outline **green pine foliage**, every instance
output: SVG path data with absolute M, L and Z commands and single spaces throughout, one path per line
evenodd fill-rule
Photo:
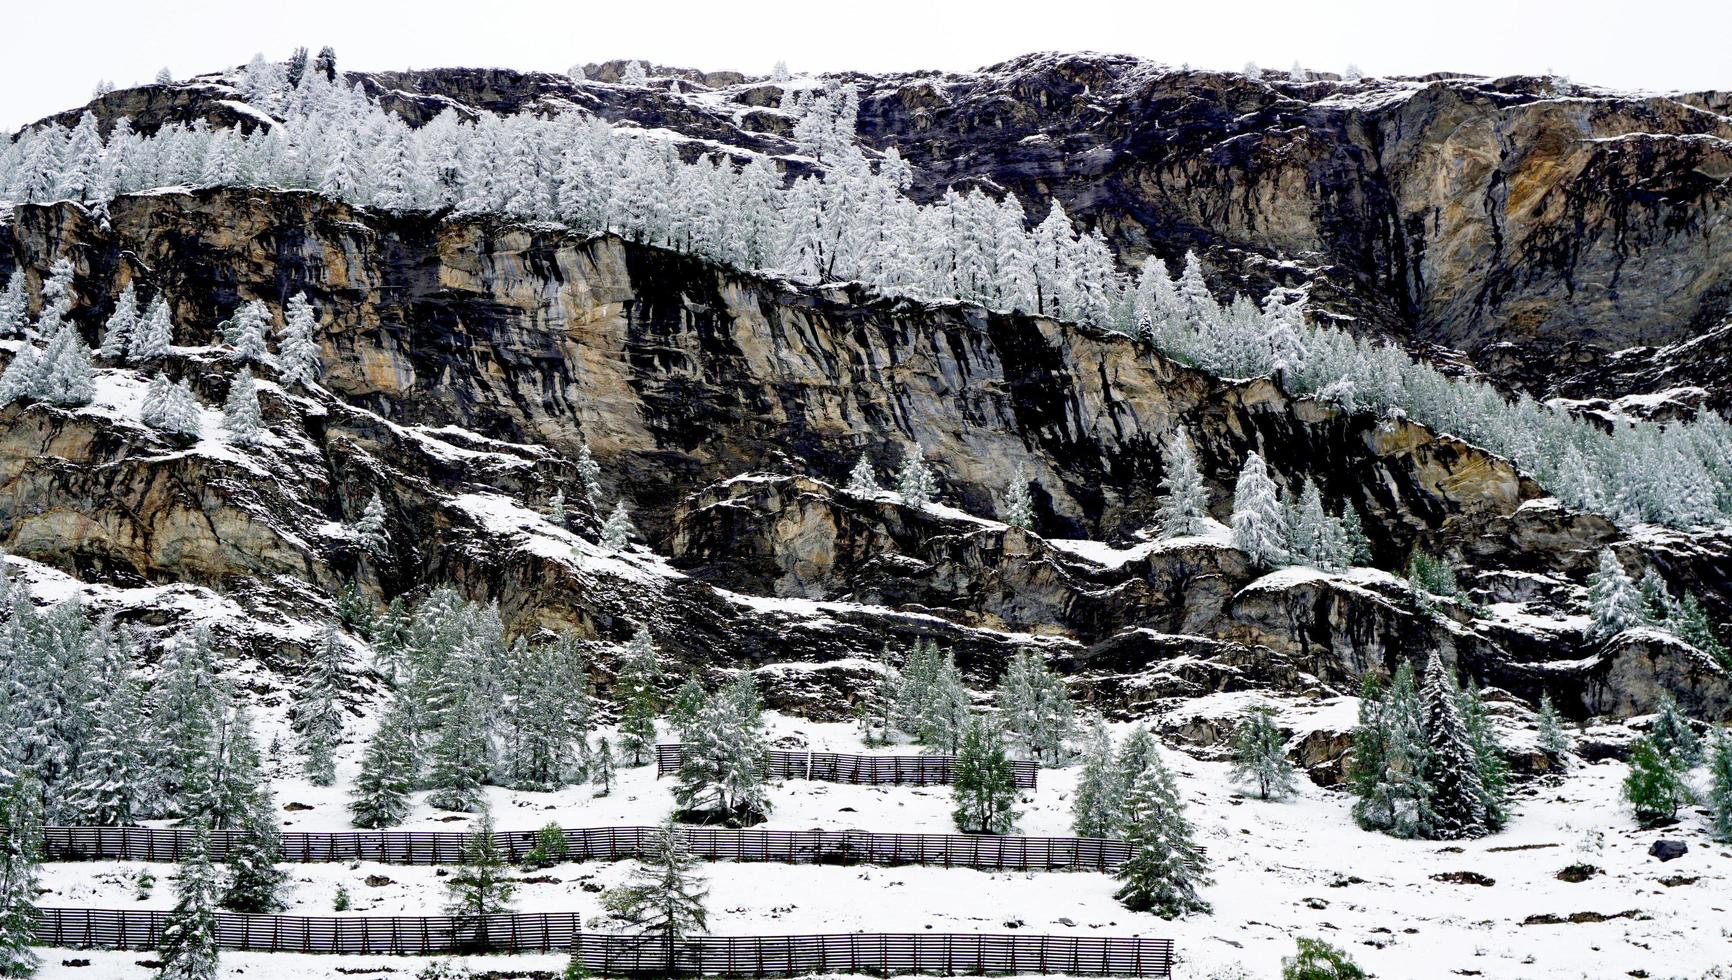
M 616 769 L 615 759 L 608 739 L 601 737 L 597 748 L 592 754 L 592 764 L 590 768 L 591 783 L 596 787 L 594 795 L 600 797 L 611 795 Z
M 703 703 L 686 743 L 672 794 L 681 812 L 709 821 L 741 826 L 760 822 L 770 809 L 765 773 L 768 748 L 752 674 L 743 671 L 738 680 Z
M 1539 748 L 1555 763 L 1561 763 L 1571 755 L 1571 743 L 1549 694 L 1542 694 L 1539 705 L 1537 718 Z
M 569 850 L 568 841 L 562 829 L 555 823 L 548 823 L 537 833 L 536 844 L 523 858 L 522 864 L 525 869 L 544 869 L 566 861 Z
M 1126 797 L 1124 811 L 1129 822 L 1127 837 L 1132 853 L 1117 874 L 1122 884 L 1114 896 L 1132 911 L 1148 911 L 1169 920 L 1193 912 L 1210 912 L 1210 905 L 1200 896 L 1200 890 L 1211 883 L 1206 858 L 1194 841 L 1192 829 L 1185 815 L 1185 808 L 1172 777 L 1158 758 L 1154 758 L 1140 772 Z
M 1430 790 L 1424 774 L 1428 749 L 1411 665 L 1402 663 L 1385 691 L 1373 675 L 1367 675 L 1360 697 L 1359 722 L 1353 734 L 1353 747 L 1348 762 L 1348 782 L 1357 798 L 1352 812 L 1361 827 L 1401 837 L 1415 837 L 1429 817 Z
M 1346 952 L 1322 940 L 1298 937 L 1296 955 L 1283 958 L 1281 980 L 1366 980 L 1368 974 L 1354 963 Z
M 1659 702 L 1655 719 L 1648 731 L 1649 736 L 1662 754 L 1676 761 L 1683 771 L 1691 770 L 1702 761 L 1702 744 L 1686 717 L 1669 694 L 1663 694 Z
M 449 899 L 445 914 L 467 923 L 479 922 L 483 917 L 509 912 L 516 888 L 511 871 L 495 840 L 495 830 L 491 812 L 484 808 L 460 852 L 458 861 L 446 883 Z
M 1480 783 L 1481 799 L 1486 816 L 1487 830 L 1500 830 L 1507 822 L 1509 814 L 1508 794 L 1510 777 L 1508 761 L 1477 686 L 1470 683 L 1461 690 L 1458 701 L 1459 712 L 1466 727 Z
M 352 820 L 357 827 L 376 829 L 396 826 L 407 816 L 417 768 L 416 755 L 406 700 L 400 695 L 385 710 L 363 753 L 359 774 L 351 791 L 349 807 Z
M 1027 756 L 1048 765 L 1060 762 L 1068 755 L 1068 741 L 1075 732 L 1074 713 L 1066 686 L 1061 678 L 1049 668 L 1038 654 L 1021 648 L 1013 655 L 1001 680 L 997 697 L 1000 713 L 1009 736 Z
M 1078 837 L 1107 838 L 1116 836 L 1119 830 L 1118 764 L 1110 734 L 1101 720 L 1097 719 L 1090 728 L 1085 743 L 1080 774 L 1073 800 L 1073 831 Z
M 932 641 L 918 641 L 910 653 L 898 684 L 894 708 L 897 728 L 932 750 L 955 754 L 969 717 L 971 701 L 951 651 L 942 651 Z
M 957 828 L 966 833 L 1005 834 L 1014 827 L 1016 794 L 1014 774 L 1006 753 L 1002 734 L 996 723 L 977 715 L 966 724 L 953 775 L 953 819 Z
M 620 747 L 633 765 L 641 765 L 650 760 L 656 741 L 656 718 L 660 708 L 656 690 L 662 675 L 654 642 L 647 629 L 641 627 L 621 651 L 616 690 L 623 707 L 619 723 Z
M 300 690 L 295 721 L 308 780 L 317 786 L 330 786 L 335 780 L 335 750 L 343 735 L 345 710 L 341 700 L 348 660 L 348 651 L 344 640 L 333 627 L 325 631 L 315 649 Z
M 1631 747 L 1628 758 L 1629 772 L 1623 784 L 1623 796 L 1631 806 L 1639 822 L 1650 825 L 1675 818 L 1680 808 L 1692 800 L 1693 794 L 1686 778 L 1686 772 L 1677 756 L 1668 752 L 1650 735 L 1638 739 Z
M 697 860 L 686 848 L 683 836 L 671 818 L 663 823 L 625 882 L 603 894 L 603 906 L 634 928 L 634 934 L 643 941 L 665 943 L 670 953 L 687 937 L 707 930 L 707 886 L 696 870 Z
M 36 893 L 42 834 L 39 785 L 27 775 L 9 778 L 0 795 L 0 977 L 26 977 L 34 974 L 41 958 L 33 951 Z
M 1260 799 L 1283 798 L 1292 792 L 1295 772 L 1293 764 L 1286 757 L 1285 740 L 1275 722 L 1275 711 L 1267 705 L 1257 705 L 1250 709 L 1238 725 L 1233 738 L 1234 762 L 1231 776 L 1234 780 L 1255 785 Z
M 282 859 L 281 836 L 268 792 L 262 792 L 257 806 L 242 819 L 229 843 L 227 855 L 228 882 L 221 899 L 221 906 L 230 911 L 252 914 L 263 914 L 281 911 L 286 906 L 280 894 L 288 875 L 279 865 Z
M 1421 697 L 1421 714 L 1427 740 L 1424 773 L 1429 790 L 1429 818 L 1421 824 L 1421 834 L 1427 838 L 1450 840 L 1480 836 L 1490 828 L 1490 818 L 1486 806 L 1487 793 L 1480 776 L 1480 765 L 1467 724 L 1462 717 L 1453 675 L 1443 668 L 1439 654 L 1434 650 L 1428 661 Z
M 217 980 L 220 953 L 216 937 L 216 876 L 208 857 L 207 828 L 196 824 L 198 832 L 190 843 L 174 880 L 176 901 L 163 928 L 158 948 L 159 980 Z
M 1715 840 L 1732 843 L 1732 734 L 1722 731 L 1715 736 L 1707 758 L 1708 789 L 1704 801 L 1709 811 L 1710 831 Z

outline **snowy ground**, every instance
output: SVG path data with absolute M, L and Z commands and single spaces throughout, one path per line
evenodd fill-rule
M 1179 942 L 1182 976 L 1273 976 L 1294 935 L 1322 936 L 1344 947 L 1378 976 L 1607 977 L 1643 970 L 1651 977 L 1699 977 L 1732 959 L 1732 848 L 1708 843 L 1698 812 L 1664 832 L 1638 830 L 1617 798 L 1624 767 L 1614 762 L 1579 767 L 1560 785 L 1532 785 L 1511 828 L 1492 838 L 1455 845 L 1395 840 L 1357 830 L 1349 820 L 1345 797 L 1304 783 L 1299 797 L 1282 803 L 1245 798 L 1229 783 L 1226 765 L 1168 751 L 1215 867 L 1214 914 L 1171 923 L 1118 907 L 1111 878 L 1093 873 L 998 873 L 930 868 L 853 868 L 747 864 L 709 864 L 711 931 L 721 934 L 924 930 L 1170 936 Z M 949 832 L 948 796 L 942 788 L 864 787 L 790 781 L 775 789 L 771 827 Z M 434 868 L 360 864 L 292 865 L 291 912 L 329 915 L 339 885 L 353 897 L 349 915 L 437 914 L 444 900 L 442 879 Z M 546 794 L 493 791 L 493 806 L 500 829 L 656 822 L 670 807 L 669 785 L 648 766 L 624 771 L 614 796 L 596 799 L 587 786 Z M 159 883 L 148 901 L 134 895 L 141 863 L 50 864 L 43 872 L 42 904 L 161 908 L 172 902 L 168 866 L 149 866 Z M 601 912 L 596 888 L 621 881 L 626 863 L 567 864 L 527 875 L 516 904 L 520 910 Z M 318 957 L 229 954 L 224 976 L 267 977 L 412 976 L 425 961 L 399 957 Z M 148 977 L 148 953 L 45 950 L 43 977 L 82 979 Z M 1043 771 L 1039 790 L 1024 793 L 1021 833 L 1066 834 L 1075 767 Z M 312 807 L 283 814 L 285 828 L 347 829 L 343 793 L 286 777 L 278 781 L 278 802 Z M 771 716 L 775 737 L 796 737 L 812 749 L 860 750 L 852 728 Z M 492 970 L 551 970 L 563 965 L 560 956 L 477 957 L 474 966 Z M 1664 865 L 1645 852 L 1660 835 L 1688 840 L 1687 856 Z M 418 807 L 406 827 L 456 829 L 469 819 Z M 1600 866 L 1605 872 L 1577 885 L 1559 881 L 1556 872 L 1578 860 Z M 1531 916 L 1612 915 L 1602 922 L 1523 924 Z M 1494 879 L 1491 885 L 1448 883 L 1433 875 L 1469 871 Z M 1334 721 L 1346 706 L 1332 703 L 1317 710 Z M 343 775 L 351 774 L 356 746 L 349 745 Z M 61 965 L 84 958 L 91 967 Z

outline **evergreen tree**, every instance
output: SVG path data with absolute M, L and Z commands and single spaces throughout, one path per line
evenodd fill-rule
M 564 493 L 557 488 L 549 500 L 549 510 L 548 519 L 554 526 L 564 529 L 567 525 L 567 518 Z
M 1702 745 L 1687 719 L 1669 694 L 1662 694 L 1657 708 L 1655 720 L 1650 727 L 1648 733 L 1658 751 L 1669 758 L 1675 759 L 1681 770 L 1687 772 L 1702 762 Z
M 593 508 L 598 507 L 602 491 L 599 481 L 600 467 L 594 460 L 588 445 L 584 442 L 579 449 L 577 459 L 574 465 L 580 482 L 584 489 L 585 496 Z
M 23 333 L 27 324 L 29 303 L 28 290 L 22 265 L 14 268 L 3 291 L 0 291 L 0 337 L 12 337 Z
M 108 643 L 97 666 L 97 679 L 93 689 L 89 734 L 77 767 L 65 791 L 70 817 L 78 824 L 105 826 L 128 826 L 142 813 L 141 790 L 148 771 L 138 738 L 145 722 L 140 684 L 133 678 L 130 643 L 121 642 Z
M 1608 548 L 1601 550 L 1598 571 L 1589 577 L 1589 599 L 1592 622 L 1590 637 L 1594 639 L 1607 639 L 1623 631 L 1646 624 L 1641 597 L 1632 580 L 1625 572 L 1612 550 Z
M 251 807 L 241 818 L 229 843 L 226 861 L 229 873 L 228 885 L 221 900 L 222 907 L 231 911 L 250 914 L 264 914 L 280 911 L 286 906 L 279 894 L 288 874 L 278 866 L 282 859 L 281 837 L 270 792 L 261 786 Z
M 269 365 L 275 362 L 268 350 L 266 338 L 271 319 L 268 309 L 262 301 L 254 300 L 240 306 L 225 328 L 225 339 L 233 347 L 235 359 L 242 363 Z
M 751 673 L 743 673 L 736 683 L 704 704 L 690 733 L 693 739 L 685 744 L 673 794 L 681 811 L 699 813 L 736 825 L 755 822 L 770 810 L 765 783 L 766 744 Z
M 357 827 L 375 829 L 396 826 L 407 816 L 410 808 L 410 793 L 414 786 L 416 766 L 414 741 L 410 727 L 409 710 L 403 696 L 399 694 L 385 711 L 364 752 L 349 806 L 352 820 Z
M 1114 896 L 1132 911 L 1149 911 L 1169 920 L 1191 912 L 1208 912 L 1211 906 L 1199 895 L 1199 889 L 1210 884 L 1205 855 L 1195 843 L 1183 803 L 1170 774 L 1158 758 L 1153 758 L 1137 777 L 1125 799 L 1125 809 L 1130 820 L 1127 837 L 1132 853 L 1116 875 L 1123 883 Z
M 1365 532 L 1360 514 L 1356 506 L 1349 502 L 1343 504 L 1340 520 L 1349 566 L 1366 566 L 1372 558 L 1370 542 Z
M 648 79 L 647 72 L 643 63 L 637 60 L 627 61 L 621 72 L 620 79 L 622 84 L 640 86 L 646 84 Z
M 115 307 L 105 324 L 102 343 L 98 351 L 99 356 L 110 359 L 119 359 L 125 356 L 138 323 L 140 312 L 133 284 L 129 282 L 123 289 L 116 302 Z
M 301 750 L 306 757 L 306 772 L 310 781 L 316 786 L 330 786 L 335 778 L 334 751 L 343 734 L 344 724 L 341 695 L 348 656 L 343 640 L 334 628 L 327 628 L 316 648 L 301 688 L 296 721 Z
M 862 496 L 872 496 L 880 491 L 875 472 L 866 454 L 862 453 L 850 474 L 846 490 L 851 493 Z
M 1022 469 L 1018 467 L 1007 490 L 1005 507 L 1004 522 L 1009 526 L 1032 531 L 1035 521 L 1033 497 L 1029 488 L 1029 483 Z
M 1709 786 L 1705 802 L 1709 810 L 1710 832 L 1714 839 L 1723 842 L 1732 842 L 1732 735 L 1722 731 L 1716 735 L 1708 754 L 1707 765 Z
M 667 713 L 667 719 L 680 741 L 689 741 L 693 730 L 698 723 L 708 699 L 708 695 L 696 672 L 688 672 L 686 679 L 675 693 Z
M 1182 427 L 1175 430 L 1168 443 L 1160 485 L 1160 494 L 1156 517 L 1163 537 L 1175 537 L 1198 533 L 1208 517 L 1208 492 L 1199 469 L 1188 433 Z
M 936 479 L 925 459 L 923 448 L 918 442 L 910 444 L 905 454 L 903 464 L 897 475 L 897 491 L 906 504 L 919 507 L 931 504 L 935 500 L 937 492 Z
M 1414 837 L 1429 820 L 1431 790 L 1425 776 L 1428 745 L 1422 724 L 1420 705 L 1410 664 L 1403 663 L 1397 670 L 1387 692 L 1380 689 L 1374 676 L 1367 674 L 1361 694 L 1358 725 L 1355 729 L 1347 776 L 1358 799 L 1352 810 L 1359 825 L 1403 837 Z
M 37 877 L 42 835 L 39 797 L 40 787 L 28 776 L 7 775 L 6 785 L 0 793 L 0 977 L 26 977 L 34 974 L 41 960 L 33 950 Z
M 160 295 L 146 309 L 131 335 L 126 352 L 126 358 L 130 364 L 146 363 L 167 357 L 173 342 L 173 326 L 170 309 L 165 299 Z
M 285 311 L 285 320 L 279 343 L 279 359 L 284 382 L 309 387 L 317 381 L 323 370 L 322 356 L 319 346 L 314 338 L 318 330 L 317 320 L 306 294 L 302 292 L 290 298 Z
M 655 744 L 656 734 L 655 719 L 659 709 L 656 696 L 656 686 L 662 676 L 653 639 L 646 628 L 640 628 L 622 651 L 620 659 L 621 664 L 616 686 L 623 706 L 619 727 L 620 746 L 634 765 L 644 764 Z
M 666 946 L 669 964 L 674 962 L 676 953 L 687 936 L 707 930 L 707 916 L 704 903 L 708 896 L 707 886 L 696 871 L 697 859 L 687 850 L 683 836 L 670 817 L 660 827 L 623 885 L 603 893 L 603 906 L 633 926 L 640 942 Z
M 623 501 L 617 501 L 614 509 L 602 526 L 601 541 L 602 545 L 612 551 L 622 551 L 629 547 L 630 540 L 636 533 L 635 527 L 631 521 Z
M 1074 714 L 1064 682 L 1048 668 L 1038 655 L 1027 649 L 1018 649 L 1000 682 L 998 701 L 1005 724 L 1018 746 L 1032 758 L 1047 763 L 1059 762 L 1065 756 L 1067 740 L 1074 734 Z
M 158 430 L 185 436 L 197 437 L 202 434 L 202 417 L 195 397 L 184 381 L 178 384 L 172 383 L 160 372 L 150 382 L 141 405 L 141 421 L 146 425 Z
M 1119 832 L 1118 797 L 1120 782 L 1117 772 L 1117 761 L 1110 736 L 1103 722 L 1097 718 L 1089 730 L 1083 755 L 1081 771 L 1073 801 L 1073 830 L 1078 837 L 1107 838 L 1115 836 Z
M 1485 811 L 1488 830 L 1499 830 L 1506 824 L 1508 816 L 1508 798 L 1509 766 L 1502 746 L 1499 741 L 1478 688 L 1470 682 L 1462 688 L 1458 701 L 1459 711 L 1467 730 L 1481 786 L 1481 798 Z
M 592 755 L 593 761 L 590 770 L 591 783 L 597 787 L 595 796 L 607 796 L 611 794 L 616 768 L 611 746 L 607 738 L 602 737 Z
M 1238 726 L 1234 736 L 1234 763 L 1231 777 L 1238 781 L 1255 783 L 1261 799 L 1284 797 L 1293 791 L 1294 768 L 1285 753 L 1285 741 L 1274 721 L 1274 710 L 1265 704 L 1251 707 Z
M 1283 958 L 1281 980 L 1365 980 L 1369 976 L 1351 960 L 1346 952 L 1322 940 L 1298 937 L 1296 955 Z
M 195 824 L 197 831 L 183 856 L 175 880 L 176 902 L 164 925 L 158 948 L 159 980 L 217 980 L 219 949 L 217 944 L 215 911 L 217 882 L 208 855 L 207 828 Z
M 1651 737 L 1645 736 L 1632 743 L 1628 758 L 1629 772 L 1623 784 L 1624 798 L 1631 804 L 1637 818 L 1645 826 L 1674 818 L 1681 807 L 1693 798 L 1684 770 L 1676 757 L 1669 755 Z
M 970 700 L 951 652 L 939 650 L 933 642 L 916 643 L 898 687 L 895 709 L 898 727 L 924 745 L 938 751 L 956 753 L 968 717 Z
M 263 443 L 266 431 L 254 381 L 249 369 L 243 369 L 230 387 L 223 411 L 222 427 L 230 434 L 231 441 L 240 446 L 256 446 Z
M 1548 694 L 1542 694 L 1538 711 L 1538 744 L 1542 751 L 1555 763 L 1560 763 L 1571 754 L 1570 740 L 1564 731 L 1560 717 Z
M 1687 594 L 1680 604 L 1675 621 L 1675 629 L 1679 638 L 1700 650 L 1728 671 L 1732 671 L 1732 655 L 1719 638 L 1699 598 L 1694 594 Z
M 1248 555 L 1254 564 L 1262 566 L 1278 566 L 1288 559 L 1286 521 L 1276 487 L 1259 455 L 1250 453 L 1236 483 L 1232 522 L 1234 545 Z
M 491 812 L 483 807 L 474 829 L 468 836 L 446 886 L 450 897 L 445 913 L 465 925 L 479 928 L 479 934 L 483 940 L 485 917 L 509 912 L 517 885 L 510 876 L 511 869 L 497 845 Z
M 1425 759 L 1424 775 L 1429 789 L 1429 819 L 1421 825 L 1421 834 L 1432 839 L 1459 839 L 1480 836 L 1490 827 L 1490 819 L 1485 806 L 1486 791 L 1481 781 L 1471 736 L 1460 712 L 1458 696 L 1453 678 L 1443 667 L 1435 649 L 1428 660 L 1421 696 L 1421 709 L 1428 750 Z
M 392 599 L 377 622 L 373 624 L 370 637 L 376 665 L 390 683 L 397 684 L 406 670 L 409 652 L 411 619 L 405 603 L 400 596 Z
M 1016 819 L 1016 789 L 1013 769 L 1006 755 L 1001 732 L 996 724 L 979 715 L 973 715 L 964 730 L 953 773 L 953 819 L 957 828 L 966 833 L 1004 834 L 1013 829 Z
M 386 513 L 379 495 L 376 491 L 371 496 L 364 508 L 361 516 L 352 527 L 352 532 L 356 541 L 366 554 L 377 557 L 389 554 L 390 542 Z

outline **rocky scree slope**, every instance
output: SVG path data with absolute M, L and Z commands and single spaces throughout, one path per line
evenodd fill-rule
M 1503 460 L 1404 420 L 1381 420 L 1288 395 L 1268 380 L 1225 382 L 1170 362 L 1120 336 L 1027 316 L 873 299 L 850 287 L 804 288 L 623 241 L 467 217 L 366 212 L 305 192 L 224 189 L 119 198 L 103 227 L 75 204 L 15 207 L 0 222 L 0 278 L 21 266 L 35 288 L 59 255 L 75 263 L 73 318 L 91 340 L 124 285 L 170 298 L 179 334 L 170 372 L 190 377 L 207 405 L 219 404 L 236 369 L 212 343 L 219 321 L 246 299 L 281 305 L 305 289 L 319 312 L 327 377 L 311 396 L 262 385 L 271 441 L 254 452 L 224 444 L 210 412 L 201 441 L 162 436 L 136 423 L 141 375 L 105 368 L 93 407 L 6 406 L 0 460 L 0 542 L 42 579 L 52 567 L 110 587 L 92 601 L 159 626 L 161 609 L 128 609 L 125 597 L 168 582 L 204 589 L 238 606 L 233 638 L 292 670 L 297 625 L 332 617 L 331 595 L 352 576 L 379 600 L 449 582 L 476 599 L 496 599 L 514 632 L 563 626 L 600 640 L 621 640 L 645 620 L 672 654 L 696 666 L 761 665 L 772 704 L 832 715 L 866 687 L 881 648 L 928 637 L 953 646 L 974 677 L 991 678 L 1014 646 L 1036 646 L 1076 675 L 1078 689 L 1110 710 L 1142 711 L 1163 698 L 1236 688 L 1351 691 L 1364 671 L 1442 651 L 1478 677 L 1530 697 L 1549 690 L 1572 714 L 1640 714 L 1665 690 L 1707 718 L 1732 714 L 1727 672 L 1659 634 L 1635 634 L 1604 650 L 1582 638 L 1581 583 L 1604 545 L 1727 611 L 1732 554 L 1726 535 L 1627 530 L 1561 507 Z M 1192 436 L 1220 519 L 1244 454 L 1257 450 L 1289 488 L 1309 477 L 1363 512 L 1380 569 L 1398 569 L 1413 546 L 1451 557 L 1478 604 L 1419 598 L 1387 571 L 1258 573 L 1219 535 L 1145 543 L 1165 438 L 1181 424 Z M 927 449 L 949 507 L 913 508 L 888 493 L 865 498 L 836 489 L 862 451 L 887 470 L 916 439 Z M 587 444 L 603 467 L 603 508 L 626 498 L 649 545 L 614 554 L 594 543 L 598 523 L 570 461 Z M 390 513 L 391 554 L 363 560 L 345 526 L 376 491 Z M 1039 483 L 1036 535 L 991 521 L 1017 468 Z M 556 488 L 573 501 L 570 528 L 553 527 L 540 513 Z
M 1016 194 L 1036 219 L 1056 200 L 1085 225 L 1102 229 L 1128 265 L 1152 253 L 1172 262 L 1193 248 L 1205 256 L 1215 287 L 1261 295 L 1273 284 L 1309 287 L 1315 311 L 1424 350 L 1431 344 L 1468 353 L 1468 362 L 1540 397 L 1564 393 L 1581 362 L 1628 348 L 1683 343 L 1720 321 L 1732 303 L 1732 97 L 1725 93 L 1655 94 L 1612 92 L 1555 78 L 1455 76 L 1354 80 L 1177 69 L 1123 55 L 1033 54 L 974 72 L 834 76 L 860 88 L 859 139 L 873 149 L 896 147 L 915 169 L 911 195 L 926 201 L 957 187 Z M 496 69 L 453 69 L 345 75 L 414 123 L 445 110 L 552 113 L 573 107 L 617 123 L 686 136 L 685 153 L 770 154 L 796 173 L 817 165 L 791 140 L 794 116 L 780 108 L 789 86 L 732 73 L 658 67 L 649 85 L 617 85 L 622 62 L 586 66 L 584 78 Z M 204 118 L 216 125 L 261 126 L 259 116 L 239 111 L 221 75 L 120 91 L 90 103 L 104 124 L 123 114 L 146 132 L 163 122 Z M 1724 375 L 1729 358 L 1684 358 L 1664 380 L 1636 370 L 1597 372 L 1592 397 L 1612 398 L 1705 383 Z

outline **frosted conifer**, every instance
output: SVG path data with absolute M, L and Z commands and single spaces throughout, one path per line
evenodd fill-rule
M 292 296 L 286 308 L 284 325 L 281 332 L 278 357 L 284 382 L 309 387 L 317 381 L 323 370 L 321 351 L 314 338 L 318 329 L 318 322 L 305 292 Z
M 1704 802 L 1709 810 L 1710 832 L 1714 839 L 1723 842 L 1732 842 L 1732 734 L 1722 731 L 1716 734 L 1707 758 L 1708 790 Z
M 1097 719 L 1089 730 L 1083 755 L 1081 771 L 1073 801 L 1073 831 L 1078 837 L 1107 838 L 1117 835 L 1119 826 L 1118 799 L 1120 784 L 1112 742 L 1104 723 Z
M 130 338 L 125 357 L 129 363 L 145 363 L 163 358 L 168 354 L 173 342 L 173 327 L 170 309 L 166 301 L 159 295 L 144 311 Z
M 1232 520 L 1234 544 L 1248 555 L 1255 565 L 1275 566 L 1287 561 L 1285 516 L 1276 488 L 1261 457 L 1252 452 L 1247 458 L 1236 483 Z
M 222 426 L 235 444 L 243 446 L 256 446 L 263 443 L 266 432 L 255 383 L 249 369 L 244 368 L 232 383 L 224 405 Z
M 352 533 L 356 541 L 367 555 L 380 556 L 390 552 L 390 542 L 386 513 L 379 495 L 376 491 L 370 497 L 363 509 L 362 514 L 352 527 Z
M 617 501 L 615 507 L 603 524 L 601 534 L 601 545 L 613 551 L 624 551 L 629 547 L 631 538 L 635 535 L 636 531 L 623 501 Z
M 1560 763 L 1570 755 L 1571 751 L 1570 741 L 1563 729 L 1560 717 L 1549 695 L 1542 694 L 1537 714 L 1539 748 L 1555 763 Z
M 1640 594 L 1610 548 L 1601 550 L 1598 569 L 1589 579 L 1589 599 L 1592 624 L 1590 635 L 1595 639 L 1607 639 L 1627 629 L 1644 625 L 1646 619 Z
M 670 959 L 686 936 L 707 930 L 706 900 L 709 891 L 697 871 L 697 860 L 687 849 L 683 834 L 671 817 L 662 824 L 624 883 L 604 893 L 603 905 L 633 926 L 640 942 L 665 944 Z
M 1032 530 L 1034 523 L 1034 503 L 1028 480 L 1022 469 L 1018 466 L 1006 492 L 1004 524 L 1026 530 Z
M 334 628 L 327 628 L 316 648 L 308 671 L 301 687 L 296 723 L 308 778 L 316 786 L 329 786 L 335 779 L 334 751 L 343 734 L 344 724 L 341 698 L 348 655 L 343 640 Z
M 268 350 L 266 336 L 271 319 L 268 309 L 261 300 L 253 300 L 244 304 L 235 312 L 226 328 L 226 339 L 233 348 L 235 359 L 243 363 L 270 364 L 274 362 Z
M 587 443 L 580 445 L 576 461 L 574 465 L 580 482 L 592 507 L 598 507 L 602 490 L 599 482 L 600 468 L 593 458 Z
M 35 943 L 34 926 L 42 830 L 38 784 L 29 776 L 10 776 L 0 794 L 0 976 L 24 977 L 33 975 L 41 960 L 31 948 Z
M 1485 804 L 1485 793 L 1469 731 L 1461 716 L 1456 688 L 1452 677 L 1443 667 L 1435 649 L 1428 660 L 1421 696 L 1421 708 L 1428 748 L 1424 773 L 1429 790 L 1429 817 L 1421 826 L 1422 835 L 1434 839 L 1459 839 L 1480 836 L 1489 828 L 1489 818 Z
M 905 452 L 903 464 L 897 475 L 897 491 L 906 503 L 913 506 L 924 506 L 933 502 L 937 492 L 936 479 L 926 462 L 923 447 L 918 443 L 912 443 Z
M 1656 712 L 1656 718 L 1649 728 L 1648 733 L 1656 748 L 1667 757 L 1676 760 L 1682 770 L 1687 771 L 1702 762 L 1702 748 L 1701 741 L 1690 726 L 1689 721 L 1669 694 L 1662 694 Z
M 978 715 L 973 715 L 966 724 L 956 758 L 953 780 L 954 823 L 964 833 L 1005 834 L 1014 827 L 1016 790 L 1013 770 L 1006 755 L 1001 733 L 996 724 Z
M 105 324 L 102 343 L 98 351 L 100 356 L 110 359 L 122 359 L 130 347 L 133 334 L 140 321 L 140 312 L 133 284 L 129 282 L 123 289 L 116 302 L 115 307 Z
M 216 877 L 208 856 L 207 830 L 200 826 L 182 859 L 175 881 L 176 901 L 163 928 L 158 948 L 159 967 L 158 980 L 217 980 L 219 949 L 217 944 L 215 911 L 217 892 Z
M 1122 884 L 1114 896 L 1132 911 L 1150 911 L 1169 920 L 1192 912 L 1207 912 L 1211 908 L 1198 892 L 1210 883 L 1205 855 L 1194 842 L 1192 829 L 1185 815 L 1185 808 L 1169 772 L 1156 757 L 1140 773 L 1126 796 L 1125 811 L 1131 816 L 1126 835 L 1132 854 L 1116 874 Z
M 850 474 L 847 490 L 851 493 L 862 496 L 872 496 L 880 491 L 875 472 L 866 454 L 862 453 Z
M 1238 781 L 1256 784 L 1260 799 L 1281 798 L 1293 791 L 1294 767 L 1286 756 L 1284 739 L 1274 723 L 1274 710 L 1266 705 L 1258 705 L 1251 708 L 1239 723 L 1233 739 L 1234 759 L 1232 777 Z
M 1198 466 L 1188 433 L 1181 427 L 1169 438 L 1159 487 L 1161 492 L 1156 515 L 1162 537 L 1175 537 L 1198 533 L 1208 515 L 1208 493 Z
M 414 787 L 415 751 L 406 702 L 399 695 L 385 711 L 363 754 L 359 773 L 352 791 L 349 809 L 353 823 L 358 827 L 377 829 L 395 826 L 406 817 L 410 807 L 409 794 Z

